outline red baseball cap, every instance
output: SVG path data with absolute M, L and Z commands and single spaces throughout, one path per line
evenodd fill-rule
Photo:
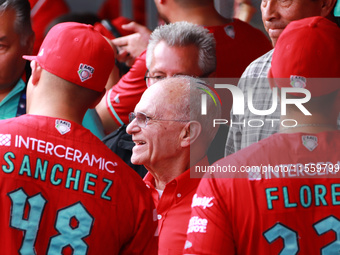
M 98 31 L 94 30 L 93 26 L 74 22 L 66 22 L 55 25 L 47 34 L 41 46 L 37 56 L 23 56 L 24 59 L 31 60 L 35 60 L 47 71 L 57 76 L 75 84 L 100 92 L 104 91 L 109 76 L 114 66 L 114 52 L 111 46 L 106 40 Z
M 316 97 L 328 94 L 337 90 L 340 88 L 340 28 L 333 22 L 323 17 L 318 16 L 316 17 L 311 17 L 291 22 L 285 29 L 280 36 L 276 44 L 272 58 L 271 67 L 268 74 L 268 78 L 276 78 L 270 81 L 271 86 L 304 88 L 310 91 L 312 97 Z

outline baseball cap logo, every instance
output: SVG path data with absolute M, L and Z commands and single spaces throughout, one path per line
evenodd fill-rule
M 291 83 L 290 83 L 292 87 L 297 88 L 305 88 L 306 86 L 306 78 L 301 76 L 291 75 L 290 78 Z
M 94 73 L 94 68 L 88 65 L 84 64 L 80 64 L 78 72 L 78 74 L 82 82 L 83 82 L 91 78 L 92 78 L 92 74 Z
M 67 121 L 61 120 L 60 121 L 59 119 L 55 121 L 55 128 L 59 131 L 61 135 L 63 135 L 67 133 L 71 130 L 71 123 Z

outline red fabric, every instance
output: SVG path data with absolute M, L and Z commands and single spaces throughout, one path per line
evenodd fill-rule
M 134 33 L 123 29 L 122 26 L 123 24 L 127 24 L 131 22 L 131 20 L 124 17 L 119 17 L 112 20 L 111 19 L 111 24 L 116 28 L 121 35 L 122 36 L 126 36 L 131 34 Z M 115 39 L 114 35 L 101 24 L 101 23 L 98 22 L 94 24 L 95 29 L 101 33 L 101 34 L 110 39 Z
M 69 8 L 67 4 L 62 0 L 29 0 L 31 7 L 31 11 L 32 27 L 35 34 L 35 41 L 34 45 L 33 54 L 37 54 L 45 35 L 45 31 L 48 25 L 56 18 L 60 16 L 69 12 Z M 36 6 L 38 3 L 40 7 Z
M 182 254 L 183 249 L 186 238 L 186 231 L 191 212 L 191 204 L 193 196 L 199 183 L 200 179 L 190 179 L 190 171 L 189 169 L 167 184 L 161 197 L 159 200 L 159 194 L 155 187 L 153 176 L 149 172 L 144 178 L 145 182 L 151 190 L 152 196 L 157 209 L 158 217 L 159 245 L 159 255 L 172 254 Z M 207 158 L 205 156 L 197 165 L 209 165 Z
M 112 20 L 111 21 L 111 22 L 122 36 L 126 36 L 131 34 L 134 32 L 128 31 L 126 30 L 121 27 L 122 25 L 130 23 L 132 20 L 129 19 L 122 16 L 116 18 Z
M 107 0 L 102 6 L 99 11 L 98 16 L 102 19 L 107 19 L 111 20 L 121 16 L 120 9 L 121 11 L 120 0 Z M 133 0 L 133 20 L 140 24 L 146 25 L 145 24 L 145 1 L 143 0 Z
M 126 124 L 130 123 L 128 117 L 129 113 L 134 111 L 135 106 L 139 101 L 141 96 L 147 87 L 144 78 L 144 76 L 147 70 L 146 65 L 146 51 L 144 51 L 136 60 L 134 64 L 129 71 L 129 72 L 122 77 L 117 84 L 112 87 L 105 95 L 106 99 L 107 107 L 111 115 L 118 125 Z
M 318 173 L 317 171 L 305 173 L 293 170 L 295 165 L 306 169 L 305 164 L 319 163 L 320 169 L 325 169 L 323 164 L 330 164 L 339 170 L 340 160 L 340 151 L 335 149 L 340 147 L 340 131 L 313 134 L 276 134 L 238 152 L 216 162 L 213 166 L 236 166 L 236 170 L 241 170 L 241 166 L 270 166 L 290 165 L 291 173 L 279 171 L 280 175 L 286 178 L 278 178 L 278 172 L 267 172 L 259 176 L 246 173 L 214 174 L 211 179 L 202 179 L 197 192 L 198 201 L 210 201 L 208 206 L 201 202 L 195 203 L 192 214 L 192 219 L 200 218 L 207 222 L 205 230 L 201 233 L 199 228 L 192 229 L 188 236 L 185 253 L 192 254 L 273 254 L 285 253 L 290 254 L 316 254 L 325 253 L 334 254 L 335 235 L 339 234 L 338 230 L 340 225 L 340 184 L 339 173 L 332 173 L 328 170 Z M 237 175 L 244 178 L 221 179 Z M 312 170 L 312 165 L 307 166 Z
M 283 87 L 305 88 L 310 92 L 312 97 L 317 97 L 325 95 L 337 90 L 340 88 L 339 80 L 340 74 L 340 64 L 338 60 L 340 57 L 340 29 L 337 24 L 321 16 L 317 16 L 298 20 L 290 23 L 280 36 L 276 44 L 272 59 L 272 63 L 269 77 L 270 76 L 274 78 L 287 78 L 285 79 L 275 79 L 275 83 L 271 83 L 272 86 Z M 297 97 L 303 95 L 296 93 Z M 338 78 L 336 79 L 328 79 L 330 78 Z
M 232 23 L 226 24 L 222 26 L 205 27 L 212 33 L 213 33 L 216 40 L 216 47 L 217 65 L 214 77 L 223 78 L 239 78 L 248 65 L 254 60 L 272 49 L 272 45 L 266 36 L 261 31 L 242 21 L 235 18 Z M 231 31 L 229 36 L 227 31 Z M 232 35 L 232 34 L 234 34 L 234 39 Z
M 57 251 L 57 247 L 65 247 L 70 244 L 74 250 L 85 252 L 83 248 L 87 249 L 87 254 L 156 254 L 157 241 L 154 236 L 157 224 L 153 219 L 154 207 L 149 191 L 139 176 L 88 130 L 73 122 L 48 117 L 32 115 L 24 115 L 17 118 L 1 121 L 0 126 L 0 161 L 2 166 L 0 170 L 0 206 L 1 210 L 0 221 L 1 230 L 0 235 L 1 254 L 6 255 L 16 254 L 23 246 L 26 254 L 34 254 L 33 246 L 37 254 L 47 254 L 48 249 L 52 254 L 60 254 L 61 250 Z M 70 254 L 71 250 L 68 246 L 63 254 Z

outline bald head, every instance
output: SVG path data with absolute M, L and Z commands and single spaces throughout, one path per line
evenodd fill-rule
M 143 95 L 141 101 L 149 100 L 153 102 L 153 106 L 156 113 L 157 118 L 198 121 L 201 125 L 202 129 L 201 133 L 206 137 L 208 142 L 210 143 L 214 137 L 218 129 L 213 127 L 213 120 L 220 118 L 221 112 L 221 107 L 220 102 L 215 93 L 204 81 L 187 76 L 175 76 L 159 81 L 147 89 Z M 207 95 L 207 110 L 210 115 L 201 115 L 201 99 L 203 94 Z

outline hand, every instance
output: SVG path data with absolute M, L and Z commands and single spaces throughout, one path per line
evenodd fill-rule
M 128 66 L 132 66 L 135 60 L 147 47 L 149 40 L 151 32 L 147 27 L 140 25 L 135 22 L 131 22 L 122 26 L 122 28 L 126 30 L 136 32 L 130 35 L 118 38 L 112 40 L 113 44 L 118 48 L 117 60 L 120 62 L 125 62 Z
M 115 64 L 113 69 L 111 73 L 110 74 L 109 78 L 105 87 L 106 89 L 107 90 L 108 90 L 119 81 L 120 77 L 119 72 L 119 70 L 116 64 Z M 114 53 L 115 53 L 115 57 L 112 61 L 116 61 L 115 60 L 116 57 L 117 59 L 117 51 L 116 47 L 111 40 L 110 40 L 106 37 L 104 37 L 108 42 L 113 49 Z

